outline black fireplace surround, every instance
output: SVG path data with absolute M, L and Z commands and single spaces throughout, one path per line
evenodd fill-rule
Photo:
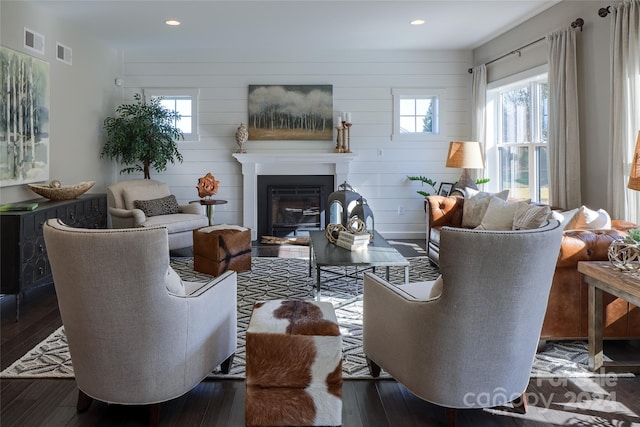
M 303 237 L 308 236 L 308 231 L 324 229 L 327 224 L 326 205 L 328 197 L 334 190 L 334 175 L 257 175 L 257 192 L 258 238 L 264 236 L 287 237 Z

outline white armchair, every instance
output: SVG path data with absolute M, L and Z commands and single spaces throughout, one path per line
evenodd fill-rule
M 58 219 L 49 219 L 44 226 L 44 235 L 62 319 L 66 334 L 79 393 L 77 409 L 81 412 L 89 408 L 92 399 L 123 405 L 149 405 L 152 425 L 159 420 L 159 403 L 181 396 L 193 388 L 218 366 L 228 373 L 237 345 L 237 277 L 235 272 L 229 271 L 207 283 L 183 282 L 169 264 L 167 230 L 163 227 L 109 230 L 93 230 L 68 227 Z
M 172 195 L 167 184 L 155 180 L 145 179 L 137 179 L 118 182 L 108 187 L 107 190 L 108 210 L 111 217 L 111 224 L 113 228 L 127 228 L 164 226 L 168 230 L 170 250 L 188 247 L 193 245 L 193 230 L 208 225 L 208 218 L 203 214 L 201 204 L 178 205 L 174 198 L 170 201 L 162 200 Z M 151 211 L 155 211 L 153 216 L 148 215 Z M 136 208 L 136 204 L 142 208 Z
M 515 401 L 521 409 L 526 409 L 523 403 L 546 309 L 549 292 L 562 238 L 562 230 L 557 221 L 553 220 L 539 229 L 514 231 L 485 231 L 443 227 L 441 234 L 440 265 L 441 275 L 436 281 L 394 286 L 377 276 L 367 273 L 364 279 L 363 312 L 363 348 L 373 376 L 378 376 L 381 367 L 421 399 L 451 409 L 492 407 Z M 455 411 L 448 410 L 448 421 L 455 423 Z

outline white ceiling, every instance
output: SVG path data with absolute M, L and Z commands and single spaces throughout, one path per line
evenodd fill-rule
M 430 0 L 414 1 L 392 0 L 383 1 L 293 0 L 288 1 L 154 0 L 131 1 L 113 0 L 41 0 L 32 2 L 116 48 L 204 48 L 297 50 L 318 49 L 473 49 L 521 23 L 561 0 Z M 168 19 L 177 19 L 183 23 L 178 27 L 169 27 L 163 23 Z M 422 19 L 427 22 L 421 26 L 413 26 L 408 23 L 414 19 Z

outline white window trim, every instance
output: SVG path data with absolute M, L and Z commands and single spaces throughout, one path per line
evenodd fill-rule
M 184 138 L 183 141 L 190 142 L 196 142 L 200 141 L 199 126 L 199 97 L 200 89 L 196 88 L 146 88 L 142 91 L 146 99 L 156 97 L 166 97 L 189 96 L 192 102 L 192 133 L 183 133 Z
M 441 135 L 446 134 L 444 130 L 444 95 L 447 89 L 438 87 L 439 88 L 394 88 L 391 90 L 393 102 L 393 133 L 391 136 L 392 141 L 438 141 L 442 139 Z M 400 133 L 400 100 L 404 98 L 428 98 L 430 97 L 436 97 L 438 101 L 438 107 L 435 116 L 438 131 L 434 133 L 419 132 L 415 133 Z
M 496 108 L 492 104 L 498 101 L 498 93 L 496 89 L 507 87 L 512 84 L 515 85 L 521 81 L 526 79 L 530 79 L 534 77 L 548 72 L 548 63 L 489 83 L 487 86 L 486 123 L 491 123 L 494 125 L 486 127 L 485 155 L 486 165 L 486 176 L 491 180 L 486 184 L 488 191 L 496 192 L 500 190 L 499 185 L 500 181 L 499 172 L 499 155 L 496 143 L 497 137 L 494 131 L 499 129 L 498 117 L 495 116 Z M 530 176 L 537 180 L 537 171 L 530 171 Z M 537 144 L 528 144 L 526 146 L 530 147 Z M 526 145 L 523 144 L 519 145 L 524 147 Z

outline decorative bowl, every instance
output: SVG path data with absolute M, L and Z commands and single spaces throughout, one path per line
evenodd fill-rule
M 47 185 L 27 184 L 30 189 L 39 195 L 52 200 L 68 200 L 77 198 L 95 185 L 95 181 L 89 181 L 71 185 L 61 185 L 58 187 L 54 187 Z

